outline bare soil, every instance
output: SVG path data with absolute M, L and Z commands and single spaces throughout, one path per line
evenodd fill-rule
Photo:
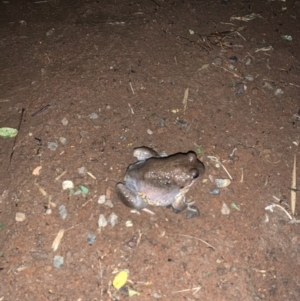
M 290 218 L 299 219 L 299 202 L 293 216 L 290 203 L 293 163 L 300 141 L 299 123 L 300 55 L 299 29 L 300 1 L 194 1 L 145 0 L 85 1 L 10 1 L 0 2 L 1 91 L 0 98 L 0 127 L 9 126 L 20 130 L 16 138 L 0 138 L 0 279 L 0 300 L 212 300 L 229 301 L 275 300 L 300 301 L 300 237 L 299 224 L 290 222 Z M 115 193 L 115 184 L 123 180 L 127 166 L 135 161 L 132 155 L 133 147 L 146 146 L 168 154 L 194 150 L 207 167 L 205 177 L 188 192 L 188 199 L 193 200 L 200 210 L 200 217 L 186 220 L 185 213 L 175 214 L 168 208 L 150 207 L 155 215 L 133 213 L 119 201 Z M 140 293 L 130 298 L 125 288 L 118 291 L 111 285 L 116 273 L 125 269 L 129 271 L 128 287 Z M 215 186 L 213 178 L 229 178 L 223 168 L 209 157 L 217 157 L 234 179 L 218 196 L 210 193 Z M 83 185 L 89 189 L 88 194 L 72 195 L 61 187 L 64 180 L 72 180 L 76 187 Z M 101 213 L 108 219 L 112 212 L 118 216 L 118 223 L 100 229 L 97 222 Z M 56 251 L 52 250 L 52 243 L 61 228 L 65 232 Z M 98 203 L 99 195 L 105 195 L 113 204 L 113 208 Z M 64 262 L 59 268 L 52 265 L 56 255 L 63 256 Z M 62 204 L 66 207 L 67 217 L 63 220 L 58 210 Z M 25 214 L 23 221 L 16 221 L 17 212 Z M 264 209 L 271 204 L 279 205 L 271 212 Z M 220 211 L 225 203 L 230 210 L 229 214 Z M 254 19 L 245 21 L 240 18 L 252 14 Z M 32 173 L 37 166 L 41 166 L 38 176 Z M 88 243 L 88 237 L 95 235 L 95 241 Z M 292 36 L 292 41 L 284 40 L 285 35 Z M 77 171 L 83 166 L 87 172 Z

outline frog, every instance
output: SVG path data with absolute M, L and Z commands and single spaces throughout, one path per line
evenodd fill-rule
M 175 213 L 181 212 L 192 205 L 193 202 L 186 202 L 186 194 L 193 185 L 202 178 L 205 172 L 205 166 L 197 157 L 196 153 L 192 151 L 185 153 L 176 153 L 170 156 L 164 155 L 160 155 L 153 149 L 146 147 L 139 147 L 134 149 L 133 155 L 136 157 L 138 161 L 128 166 L 123 182 L 117 183 L 116 188 L 116 193 L 123 204 L 130 208 L 140 211 L 147 211 L 153 214 L 147 207 L 149 205 L 159 207 L 171 207 Z

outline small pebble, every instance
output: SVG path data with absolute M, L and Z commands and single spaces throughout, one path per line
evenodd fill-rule
M 61 137 L 60 136 L 59 141 L 64 147 L 67 143 L 67 139 L 63 137 Z
M 247 89 L 246 85 L 245 85 L 242 83 L 238 83 L 236 86 L 236 93 L 234 93 L 238 96 L 242 96 Z
M 156 299 L 162 298 L 162 294 L 157 292 L 153 292 L 152 297 Z
M 223 202 L 222 208 L 221 209 L 221 213 L 224 215 L 229 215 L 230 214 L 230 210 L 226 203 Z
M 214 188 L 208 192 L 210 193 L 208 194 L 215 195 L 219 195 L 220 193 L 220 189 L 218 188 Z
M 232 63 L 236 63 L 238 60 L 237 56 L 231 56 L 229 59 L 230 62 Z
M 74 186 L 73 182 L 69 180 L 66 180 L 62 182 L 62 186 L 63 190 L 72 189 L 74 188 Z
M 129 220 L 125 222 L 126 227 L 132 227 L 133 225 L 132 221 L 130 220 Z
M 87 169 L 85 167 L 81 167 L 77 169 L 79 174 L 84 175 L 87 173 Z
M 218 188 L 224 188 L 230 185 L 231 183 L 230 179 L 215 179 L 215 183 Z
M 113 208 L 114 206 L 111 200 L 106 200 L 104 204 L 106 206 L 110 208 Z
M 55 142 L 48 142 L 47 145 L 48 149 L 50 149 L 52 151 L 56 151 L 56 150 L 58 146 L 59 145 Z
M 255 79 L 254 78 L 252 75 L 249 74 L 245 76 L 245 79 L 251 82 Z
M 106 196 L 104 195 L 100 195 L 98 199 L 98 204 L 104 204 L 106 200 Z
M 46 32 L 46 36 L 51 36 L 54 32 L 54 28 L 51 29 Z
M 274 93 L 275 97 L 276 96 L 284 94 L 284 92 L 281 88 L 277 88 Z
M 153 131 L 149 129 L 147 129 L 147 133 L 150 135 L 154 134 L 153 133 Z
M 56 268 L 62 268 L 64 262 L 64 258 L 62 256 L 56 255 L 55 255 L 53 259 L 53 266 Z
M 97 113 L 91 113 L 89 116 L 90 119 L 97 119 L 99 117 Z
M 213 64 L 216 66 L 220 66 L 224 63 L 223 62 L 222 58 L 218 57 L 214 59 Z
M 251 64 L 252 62 L 252 58 L 251 57 L 247 57 L 245 61 L 245 65 L 247 66 Z
M 67 216 L 67 211 L 65 206 L 64 205 L 60 205 L 62 206 L 59 206 L 59 213 L 62 219 L 64 220 Z
M 68 124 L 68 120 L 65 116 L 61 121 L 61 123 L 65 126 L 69 125 Z
M 108 218 L 108 221 L 111 225 L 113 227 L 117 224 L 118 220 L 118 217 L 113 211 Z
M 96 240 L 96 235 L 92 233 L 88 233 L 88 235 L 87 240 L 89 245 L 92 245 Z
M 17 212 L 15 218 L 15 219 L 17 222 L 21 222 L 25 220 L 26 218 L 26 217 L 25 213 L 19 212 Z
M 183 128 L 187 128 L 187 123 L 183 120 L 177 120 L 177 124 L 181 127 Z
M 103 227 L 107 226 L 108 223 L 104 215 L 102 214 L 100 214 L 98 221 L 98 226 L 99 228 L 103 228 Z
M 48 215 L 52 214 L 52 209 L 51 208 L 47 208 L 47 209 L 45 213 L 47 215 Z

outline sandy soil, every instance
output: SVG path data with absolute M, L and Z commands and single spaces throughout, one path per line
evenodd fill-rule
M 170 1 L 166 0 L 64 1 L 1 1 L 0 6 L 1 86 L 0 103 L 0 126 L 20 129 L 16 138 L 0 138 L 1 171 L 0 176 L 0 300 L 198 300 L 205 301 L 300 300 L 300 239 L 299 224 L 290 221 L 299 219 L 299 202 L 293 215 L 290 201 L 293 164 L 300 141 L 299 123 L 300 55 L 299 31 L 300 1 Z M 206 166 L 206 175 L 188 192 L 188 199 L 193 200 L 200 210 L 200 217 L 187 220 L 184 213 L 174 214 L 170 208 L 151 207 L 155 215 L 133 213 L 119 201 L 115 193 L 115 185 L 122 180 L 129 164 L 136 162 L 131 152 L 138 146 L 146 146 L 168 154 L 194 150 Z M 222 188 L 219 195 L 211 195 L 215 187 L 214 178 L 230 178 L 221 166 L 212 160 L 212 156 L 217 158 L 228 171 L 233 180 L 227 188 Z M 120 270 L 129 270 L 127 288 L 117 290 L 111 283 Z M 61 187 L 64 180 L 73 181 L 76 190 L 81 185 L 89 189 L 87 194 L 73 194 Z M 107 220 L 113 212 L 118 218 L 117 225 L 98 228 L 98 220 L 101 213 Z M 61 229 L 64 234 L 55 252 L 51 245 Z M 54 267 L 55 256 L 61 256 L 65 262 L 58 267 Z M 58 209 L 65 205 L 67 216 L 63 219 Z M 140 294 L 128 297 L 128 287 Z M 99 205 L 98 198 L 106 195 L 106 202 Z M 277 205 L 272 212 L 264 209 L 271 204 Z M 292 37 L 292 41 L 284 40 L 285 35 Z

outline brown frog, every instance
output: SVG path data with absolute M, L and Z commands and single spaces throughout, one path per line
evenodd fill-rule
M 179 153 L 161 158 L 154 150 L 144 147 L 134 149 L 134 156 L 139 160 L 135 163 L 130 165 L 127 170 L 123 183 L 116 184 L 116 191 L 119 198 L 126 206 L 139 210 L 146 210 L 147 205 L 160 206 L 167 206 L 171 205 L 175 213 L 180 212 L 188 207 L 189 203 L 186 202 L 185 197 L 191 186 L 200 178 L 204 175 L 205 169 L 204 164 L 198 160 L 196 154 L 191 151 L 187 153 Z

